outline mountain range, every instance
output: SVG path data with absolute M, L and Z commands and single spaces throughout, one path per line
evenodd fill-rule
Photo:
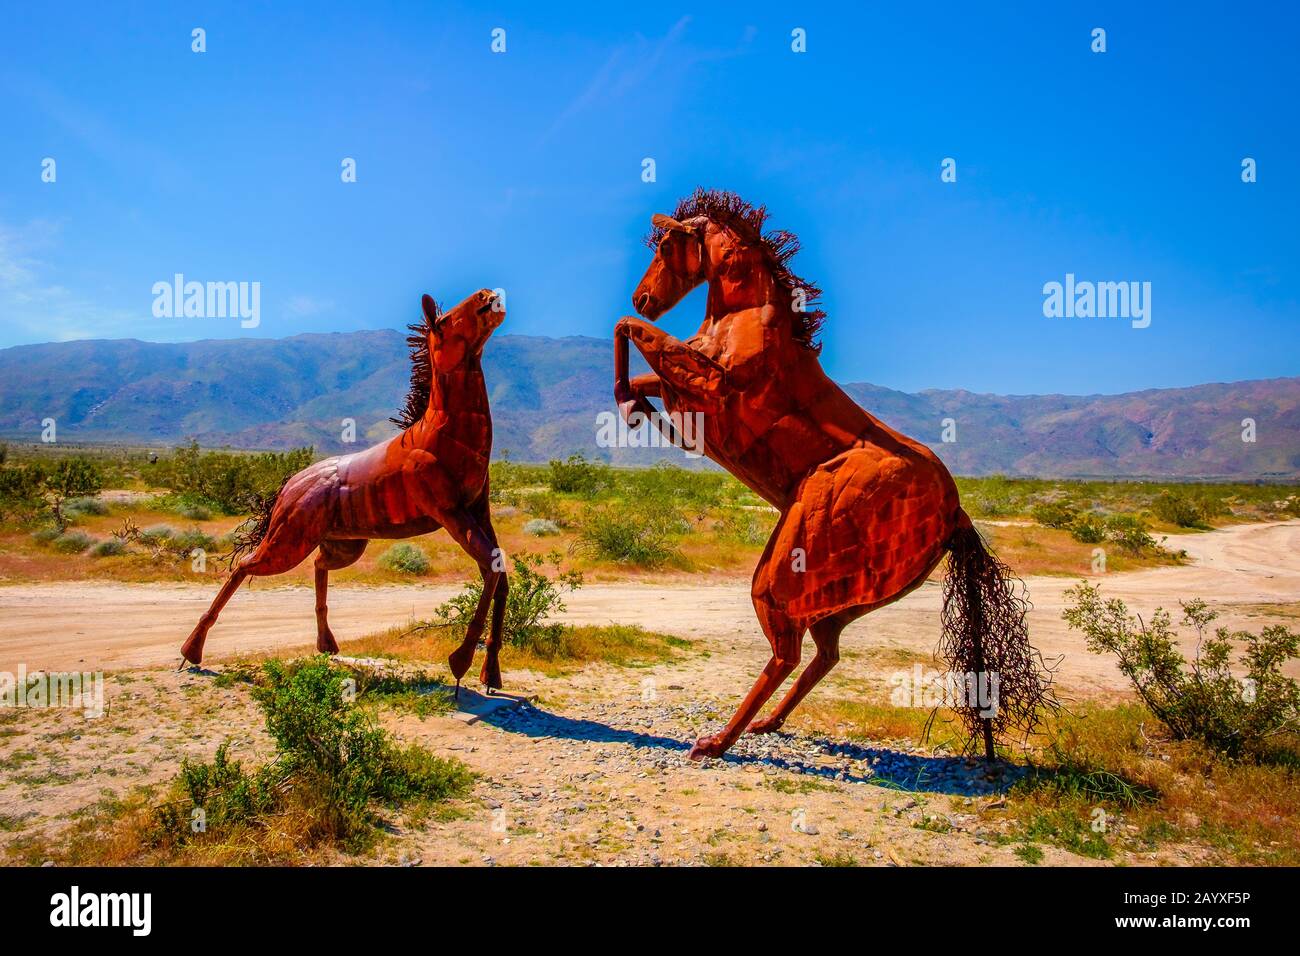
M 0 349 L 0 437 L 38 442 L 44 419 L 55 418 L 60 442 L 115 442 L 163 447 L 194 437 L 204 446 L 274 449 L 313 444 L 321 452 L 344 452 L 394 433 L 388 417 L 395 414 L 408 388 L 409 362 L 403 334 L 391 329 L 260 339 L 209 340 L 185 343 L 152 343 L 135 340 L 87 340 Z M 1300 477 L 1300 378 L 1282 378 L 1091 396 L 1040 395 L 1006 396 L 933 389 L 912 394 L 866 383 L 844 383 L 845 390 L 878 419 L 931 445 L 955 473 L 1051 476 L 1289 479 Z M 495 421 L 495 450 L 517 461 L 543 461 L 577 452 L 619 464 L 647 464 L 664 458 L 691 464 L 675 449 L 596 447 L 597 415 L 613 409 L 610 341 L 586 337 L 554 338 L 506 335 L 491 339 L 483 357 Z M 358 444 L 343 443 L 344 418 L 354 420 Z

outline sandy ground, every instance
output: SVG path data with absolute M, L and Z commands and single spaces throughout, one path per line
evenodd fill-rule
M 1021 863 L 1014 846 L 1001 844 L 996 792 L 1007 780 L 989 776 L 980 762 L 887 741 L 858 744 L 806 733 L 746 737 L 726 759 L 694 764 L 685 759 L 690 740 L 720 727 L 765 662 L 768 650 L 754 619 L 746 582 L 701 587 L 686 580 L 668 585 L 590 585 L 569 597 L 566 619 L 576 623 L 631 623 L 692 639 L 696 646 L 676 660 L 645 668 L 593 666 L 557 679 L 514 669 L 503 654 L 507 689 L 539 696 L 535 707 L 501 711 L 469 725 L 454 715 L 424 718 L 393 712 L 384 721 L 397 735 L 466 761 L 481 777 L 461 816 L 407 828 L 400 825 L 372 862 L 416 864 L 691 864 L 715 862 L 807 864 L 842 858 L 875 865 Z M 212 595 L 208 587 L 98 583 L 0 586 L 0 668 L 107 670 L 108 713 L 100 720 L 57 709 L 0 712 L 0 851 L 36 832 L 54 833 L 97 799 L 170 779 L 182 757 L 206 758 L 228 737 L 242 760 L 266 756 L 260 715 L 243 687 L 216 687 L 209 673 L 173 670 L 179 644 Z M 1121 597 L 1142 613 L 1201 595 L 1224 610 L 1226 624 L 1256 629 L 1275 620 L 1294 621 L 1300 590 L 1300 522 L 1240 526 L 1168 540 L 1193 556 L 1188 566 L 1098 576 L 1105 594 Z M 844 660 L 815 692 L 847 697 L 911 656 L 929 657 L 937 637 L 938 587 L 930 585 L 855 624 L 844 634 Z M 209 663 L 270 647 L 310 649 L 315 629 L 310 590 L 261 586 L 238 594 L 209 638 Z M 1072 697 L 1116 695 L 1125 685 L 1108 660 L 1089 654 L 1059 619 L 1068 578 L 1030 578 L 1032 639 L 1049 656 L 1063 655 L 1058 680 Z M 451 589 L 420 587 L 333 589 L 332 624 L 341 642 L 428 613 Z M 1166 846 L 1149 854 L 1128 854 L 1115 862 L 1196 863 L 1207 859 L 1195 848 Z M 1044 863 L 1072 865 L 1097 862 L 1046 846 Z

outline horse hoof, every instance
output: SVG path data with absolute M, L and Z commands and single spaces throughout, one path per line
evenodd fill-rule
M 759 735 L 778 732 L 781 728 L 781 723 L 775 721 L 770 718 L 766 718 L 751 723 L 747 729 L 747 733 Z
M 689 752 L 688 758 L 693 761 L 722 756 L 725 750 L 716 737 L 706 736 L 698 739 Z
M 471 665 L 476 647 L 475 643 L 468 643 L 458 648 L 448 658 L 448 664 L 454 678 L 459 683 Z
M 335 655 L 339 653 L 339 647 L 332 633 L 327 633 L 318 637 L 316 648 L 319 653 L 323 653 L 331 655 Z

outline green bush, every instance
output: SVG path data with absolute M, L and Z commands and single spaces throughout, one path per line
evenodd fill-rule
M 717 522 L 716 532 L 719 538 L 757 547 L 766 543 L 771 535 L 775 525 L 775 517 L 771 515 L 760 517 L 760 513 L 749 510 L 737 509 L 728 509 Z
M 262 681 L 251 692 L 265 715 L 266 729 L 277 747 L 271 762 L 250 773 L 229 758 L 227 743 L 220 746 L 212 763 L 185 762 L 172 787 L 172 798 L 156 814 L 161 838 L 182 845 L 196 839 L 191 823 L 201 809 L 206 831 L 221 840 L 232 827 L 274 827 L 285 812 L 297 811 L 307 819 L 306 843 L 335 839 L 355 849 L 372 839 L 380 822 L 373 805 L 397 807 L 413 802 L 442 800 L 466 792 L 474 777 L 461 763 L 436 757 L 418 746 L 399 747 L 363 710 L 354 706 L 347 688 L 348 674 L 322 657 L 303 662 L 268 661 L 263 667 Z
M 173 548 L 189 553 L 196 549 L 208 552 L 215 552 L 217 548 L 217 539 L 196 527 L 193 527 L 182 532 L 174 533 L 170 536 L 170 542 Z
M 1069 526 L 1071 537 L 1082 543 L 1093 544 L 1103 542 L 1106 538 L 1106 527 L 1099 519 L 1091 515 L 1082 515 Z
M 105 516 L 109 514 L 109 508 L 107 503 L 96 497 L 79 497 L 68 500 L 63 506 L 65 513 L 74 513 L 78 515 L 84 515 Z
M 579 571 L 560 572 L 553 580 L 540 569 L 545 561 L 557 565 L 561 556 L 554 552 L 545 557 L 524 552 L 513 557 L 502 630 L 502 641 L 515 647 L 527 649 L 544 657 L 551 657 L 559 650 L 563 625 L 547 622 L 550 615 L 564 612 L 563 594 L 581 587 L 583 578 Z M 483 592 L 482 581 L 467 583 L 462 592 L 440 606 L 435 613 L 434 623 L 449 626 L 458 639 L 463 638 Z
M 549 486 L 553 492 L 574 494 L 583 497 L 592 497 L 607 481 L 608 468 L 600 463 L 588 460 L 580 453 L 574 453 L 564 461 L 554 460 L 549 461 Z
M 1205 512 L 1201 505 L 1182 494 L 1171 491 L 1163 491 L 1151 502 L 1151 509 L 1157 518 L 1181 527 L 1203 529 L 1208 527 Z
M 520 497 L 520 504 L 525 511 L 536 518 L 546 520 L 562 527 L 566 522 L 566 514 L 563 502 L 557 495 L 551 492 L 531 492 Z
M 65 527 L 68 522 L 63 510 L 71 500 L 97 496 L 102 489 L 104 481 L 103 472 L 96 462 L 83 456 L 74 456 L 57 460 L 44 474 L 44 492 L 51 500 L 54 519 L 58 526 Z
M 51 542 L 53 549 L 61 553 L 75 554 L 84 552 L 94 543 L 94 539 L 82 532 L 76 531 L 65 531 Z
M 403 542 L 394 545 L 387 549 L 378 559 L 379 566 L 388 570 L 411 575 L 423 575 L 428 573 L 431 565 L 429 559 L 423 550 L 414 545 Z
M 530 520 L 524 524 L 522 529 L 525 534 L 539 537 L 552 536 L 560 533 L 560 528 L 554 521 L 543 518 L 539 518 Z
M 687 509 L 696 514 L 721 506 L 729 493 L 734 494 L 739 485 L 727 475 L 711 471 L 693 471 L 684 469 L 667 462 L 662 462 L 651 468 L 617 472 L 619 490 L 624 498 L 648 509 Z
M 1156 546 L 1155 540 L 1148 532 L 1146 524 L 1138 517 L 1127 515 L 1111 515 L 1105 523 L 1106 538 L 1113 542 L 1130 555 L 1139 555 L 1145 550 Z
M 678 556 L 679 552 L 669 537 L 681 530 L 682 516 L 673 509 L 650 509 L 623 503 L 598 506 L 587 511 L 579 530 L 578 546 L 598 558 L 651 567 L 657 567 Z
M 218 451 L 203 452 L 194 440 L 158 463 L 155 480 L 175 492 L 189 504 L 214 508 L 226 514 L 247 513 L 257 500 L 275 493 L 286 478 L 308 466 L 313 460 L 313 449 L 309 447 L 282 453 L 270 452 L 253 454 Z
M 1078 509 L 1070 503 L 1062 501 L 1038 503 L 1031 508 L 1030 515 L 1035 522 L 1047 528 L 1064 529 L 1071 527 L 1078 519 L 1079 515 Z
M 1158 608 L 1147 624 L 1118 599 L 1102 600 L 1099 587 L 1083 582 L 1065 593 L 1072 602 L 1062 614 L 1070 627 L 1083 632 L 1090 652 L 1114 654 L 1121 672 L 1128 677 L 1144 704 L 1179 739 L 1195 739 L 1230 757 L 1245 755 L 1258 759 L 1269 756 L 1271 746 L 1284 735 L 1294 738 L 1300 725 L 1300 688 L 1281 669 L 1297 657 L 1300 637 L 1280 624 L 1266 627 L 1259 635 L 1220 627 L 1207 634 L 1217 615 L 1200 598 L 1181 603 L 1184 625 L 1195 628 L 1197 655 L 1190 663 L 1181 654 L 1169 613 Z M 1246 672 L 1243 680 L 1233 676 L 1230 666 L 1234 642 L 1245 645 L 1238 663 Z
M 145 529 L 141 530 L 141 537 L 148 542 L 156 542 L 172 539 L 176 534 L 175 529 L 169 525 L 165 524 L 157 524 Z
M 49 544 L 59 538 L 62 533 L 59 528 L 52 526 L 48 526 L 39 529 L 32 533 L 33 540 L 40 544 Z
M 45 497 L 45 472 L 39 464 L 34 463 L 29 465 L 19 465 L 0 467 L 0 518 L 25 522 L 35 521 L 48 513 L 48 503 Z
M 96 543 L 91 549 L 91 555 L 95 557 L 108 557 L 119 556 L 126 553 L 126 547 L 124 542 L 117 538 L 107 538 Z
M 211 519 L 211 510 L 207 507 L 201 504 L 189 503 L 181 503 L 177 508 L 177 512 L 180 516 L 197 521 L 205 521 Z

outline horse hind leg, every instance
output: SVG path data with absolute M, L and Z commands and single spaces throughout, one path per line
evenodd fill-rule
M 181 654 L 185 660 L 196 666 L 201 664 L 206 637 L 224 606 L 252 572 L 246 568 L 247 560 L 239 565 L 224 583 L 207 611 L 202 615 L 181 648 Z
M 810 632 L 817 649 L 816 655 L 770 715 L 754 722 L 748 728 L 747 733 L 762 734 L 779 731 L 791 713 L 821 679 L 839 662 L 839 638 L 846 625 L 858 616 L 858 611 L 825 618 L 811 625 Z
M 328 624 L 328 612 L 327 599 L 329 571 L 342 569 L 356 562 L 365 551 L 368 540 L 355 540 L 327 541 L 321 543 L 315 563 L 315 611 L 318 630 L 316 648 L 318 652 L 337 655 L 339 648 L 337 642 Z
M 772 657 L 731 720 L 719 734 L 699 738 L 688 755 L 692 760 L 720 756 L 731 747 L 762 707 L 796 667 L 800 660 L 803 629 L 780 612 L 756 602 L 760 622 L 772 648 Z
M 221 588 L 207 611 L 202 615 L 180 650 L 184 659 L 197 667 L 202 660 L 206 637 L 226 604 L 246 579 L 251 576 L 268 576 L 283 573 L 298 565 L 316 546 L 316 541 L 299 537 L 286 547 L 283 541 L 276 545 L 271 544 L 278 537 L 274 525 L 253 553 L 242 560 Z

